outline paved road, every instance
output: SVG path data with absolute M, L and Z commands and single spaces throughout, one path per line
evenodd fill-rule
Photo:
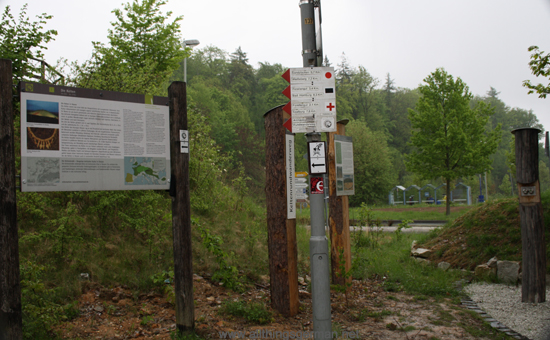
M 427 233 L 435 229 L 444 225 L 444 223 L 412 223 L 408 225 L 412 228 L 401 229 L 403 233 Z M 386 232 L 395 232 L 398 226 L 393 225 L 391 226 L 381 226 L 381 231 Z M 359 231 L 359 227 L 350 226 L 350 231 Z M 361 230 L 366 230 L 368 227 L 362 227 Z M 370 228 L 371 231 L 377 228 Z

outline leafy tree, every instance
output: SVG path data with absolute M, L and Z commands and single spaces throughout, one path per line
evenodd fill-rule
M 346 135 L 353 136 L 355 185 L 355 195 L 350 196 L 350 204 L 354 206 L 360 206 L 363 202 L 369 204 L 384 202 L 391 187 L 395 185 L 396 178 L 395 173 L 392 167 L 391 156 L 391 151 L 387 144 L 385 134 L 379 131 L 372 131 L 365 122 L 357 120 L 352 120 L 346 127 Z
M 91 60 L 80 66 L 74 64 L 73 75 L 73 82 L 78 86 L 126 92 L 156 94 L 165 94 L 169 77 L 179 66 L 179 62 L 186 56 L 180 37 L 180 26 L 181 16 L 177 17 L 172 21 L 167 22 L 173 12 L 162 13 L 160 7 L 166 4 L 166 0 L 135 0 L 131 3 L 126 3 L 122 9 L 113 10 L 117 20 L 111 23 L 113 27 L 108 33 L 109 45 L 93 42 L 94 52 Z
M 500 125 L 491 131 L 486 131 L 486 127 L 493 110 L 486 104 L 480 103 L 473 109 L 469 108 L 469 103 L 473 96 L 464 82 L 459 78 L 455 79 L 443 69 L 438 69 L 423 80 L 427 84 L 418 87 L 422 96 L 418 101 L 415 109 L 409 109 L 409 116 L 412 126 L 411 145 L 416 148 L 408 157 L 407 168 L 427 179 L 441 176 L 446 182 L 447 197 L 450 197 L 450 187 L 451 181 L 460 177 L 468 177 L 485 171 L 491 168 L 491 161 L 490 156 L 496 149 L 501 136 L 501 130 Z M 446 214 L 450 215 L 450 200 L 446 201 Z
M 14 83 L 27 79 L 30 79 L 32 74 L 40 73 L 40 68 L 34 65 L 32 59 L 44 59 L 43 50 L 47 49 L 45 45 L 52 40 L 57 34 L 57 30 L 44 30 L 44 25 L 53 17 L 44 13 L 35 17 L 39 20 L 31 22 L 30 18 L 26 15 L 27 9 L 27 3 L 20 10 L 18 21 L 11 13 L 10 6 L 6 6 L 0 24 L 0 58 L 12 60 L 12 64 Z
M 529 66 L 533 74 L 538 77 L 540 76 L 550 78 L 550 53 L 544 55 L 544 51 L 541 51 L 538 46 L 532 46 L 528 48 L 528 52 L 533 52 L 531 56 L 531 61 L 529 62 Z M 539 98 L 546 98 L 546 95 L 550 93 L 550 81 L 547 86 L 540 83 L 536 85 L 532 84 L 528 79 L 523 82 L 523 86 L 529 88 L 528 95 L 536 92 L 539 96 Z

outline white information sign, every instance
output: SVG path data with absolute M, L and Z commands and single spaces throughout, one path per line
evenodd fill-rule
M 336 132 L 336 107 L 335 84 L 335 75 L 333 67 L 311 67 L 307 68 L 290 68 L 290 82 L 292 133 L 317 132 Z
M 286 166 L 286 181 L 287 203 L 287 219 L 296 219 L 296 209 L 295 174 L 294 143 L 294 135 L 290 134 L 285 134 L 286 160 L 285 159 Z
M 324 174 L 327 172 L 326 155 L 326 146 L 325 142 L 308 142 L 309 167 L 310 171 L 308 172 L 312 175 L 317 174 Z
M 169 111 L 166 98 L 32 83 L 21 82 L 21 191 L 65 191 L 169 189 L 170 164 Z
M 336 190 L 337 196 L 354 195 L 354 174 L 353 151 L 352 137 L 335 135 L 335 148 L 336 170 Z

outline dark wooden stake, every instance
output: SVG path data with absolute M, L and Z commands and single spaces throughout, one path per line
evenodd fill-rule
M 515 136 L 516 174 L 518 186 L 522 241 L 522 302 L 538 303 L 546 301 L 546 247 L 544 233 L 544 222 L 541 204 L 539 178 L 538 135 L 540 130 L 532 128 L 525 128 L 512 131 Z
M 337 132 L 333 133 L 327 133 L 328 144 L 329 184 L 329 212 L 331 255 L 331 265 L 332 283 L 342 285 L 346 282 L 346 279 L 342 272 L 343 267 L 347 273 L 351 270 L 351 251 L 349 223 L 349 201 L 348 196 L 337 196 L 336 189 L 336 159 L 334 137 L 336 134 L 341 135 L 345 135 L 345 127 L 346 122 L 338 122 L 337 127 Z M 340 262 L 340 254 L 343 250 L 345 265 Z M 347 282 L 351 282 L 352 278 L 349 275 Z
M 0 59 L 0 194 L 0 340 L 22 340 L 22 319 L 18 240 L 18 231 L 16 205 L 15 162 L 14 147 L 14 136 L 12 92 L 12 60 Z
M 168 89 L 170 118 L 170 146 L 171 168 L 171 181 L 175 190 L 172 202 L 173 240 L 174 254 L 174 267 L 176 314 L 176 325 L 180 333 L 188 333 L 194 330 L 193 272 L 192 267 L 191 213 L 190 208 L 189 175 L 189 153 L 181 153 L 180 142 L 180 130 L 188 130 L 186 90 L 186 83 L 180 82 L 173 82 Z
M 298 294 L 297 267 L 296 219 L 287 220 L 287 204 L 285 142 L 286 129 L 283 125 L 284 121 L 289 118 L 283 110 L 283 106 L 279 106 L 264 114 L 266 135 L 266 194 L 270 280 L 271 299 L 272 307 L 285 316 L 293 316 L 297 314 L 299 305 Z

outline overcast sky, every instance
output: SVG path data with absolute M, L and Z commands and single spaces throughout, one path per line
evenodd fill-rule
M 491 86 L 501 93 L 499 97 L 509 106 L 533 110 L 546 129 L 550 129 L 550 99 L 541 99 L 536 95 L 527 95 L 527 89 L 522 87 L 522 81 L 527 79 L 544 82 L 531 75 L 528 65 L 530 53 L 526 50 L 532 45 L 538 45 L 543 51 L 550 52 L 550 0 L 322 0 L 324 52 L 335 67 L 340 61 L 343 52 L 352 66 L 362 65 L 383 84 L 388 72 L 398 87 L 415 88 L 438 67 L 443 67 L 453 76 L 462 78 L 469 86 L 473 94 L 484 96 Z M 301 48 L 300 13 L 298 0 L 269 1 L 265 0 L 211 0 L 207 1 L 189 0 L 170 0 L 163 11 L 174 11 L 173 17 L 183 15 L 182 34 L 186 39 L 199 39 L 202 47 L 210 44 L 232 53 L 239 46 L 247 53 L 251 64 L 256 68 L 259 62 L 279 63 L 287 67 L 302 67 Z M 128 1 L 110 0 L 27 0 L 0 0 L 2 10 L 9 4 L 14 14 L 18 14 L 22 4 L 28 2 L 28 13 L 31 17 L 44 12 L 53 15 L 46 28 L 56 29 L 59 33 L 55 41 L 49 43 L 45 54 L 47 63 L 54 64 L 61 57 L 82 62 L 91 57 L 92 41 L 106 42 L 107 32 L 115 18 L 111 11 Z

